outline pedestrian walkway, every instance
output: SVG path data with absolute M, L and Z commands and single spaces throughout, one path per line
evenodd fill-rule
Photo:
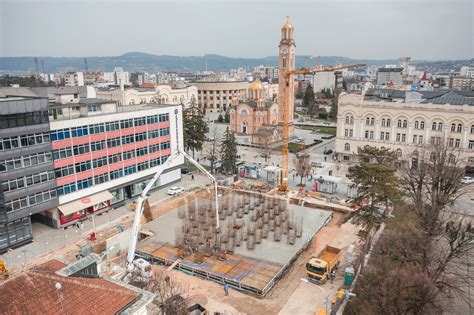
M 5 262 L 8 268 L 21 266 L 29 262 L 35 257 L 48 253 L 56 251 L 60 249 L 68 244 L 72 244 L 81 239 L 86 239 L 94 229 L 92 220 L 84 220 L 78 229 L 75 225 L 65 229 L 56 229 L 37 222 L 32 223 L 33 237 L 33 242 L 21 247 L 11 250 L 0 256 Z M 101 214 L 94 216 L 96 231 L 114 227 L 124 218 L 128 216 L 132 216 L 134 212 L 130 210 L 130 206 L 131 200 L 127 200 L 125 205 Z M 205 175 L 199 174 L 195 174 L 193 182 L 190 173 L 182 177 L 181 181 L 173 185 L 184 187 L 187 190 L 207 185 L 209 181 Z M 155 205 L 169 197 L 166 190 L 170 187 L 166 186 L 152 192 L 148 198 L 151 205 Z

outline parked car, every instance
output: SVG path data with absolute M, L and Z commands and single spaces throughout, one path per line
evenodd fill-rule
M 474 183 L 474 178 L 472 177 L 466 176 L 461 179 L 461 183 L 465 184 L 469 184 Z
M 333 153 L 333 150 L 331 149 L 327 149 L 329 150 L 325 150 L 324 153 L 323 151 L 324 155 L 328 155 Z
M 313 162 L 310 164 L 314 167 L 318 168 L 322 168 L 324 167 L 322 163 L 320 162 Z
M 182 169 L 181 167 L 181 174 L 186 174 L 190 173 L 190 171 L 187 167 L 183 167 Z
M 180 194 L 185 191 L 183 187 L 172 187 L 168 189 L 168 195 L 172 195 L 171 196 Z

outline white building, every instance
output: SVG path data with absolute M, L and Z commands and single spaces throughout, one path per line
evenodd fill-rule
M 101 90 L 97 90 L 97 97 L 101 99 L 113 100 L 117 101 L 119 105 L 129 105 L 153 103 L 159 104 L 180 105 L 189 106 L 193 103 L 198 103 L 198 92 L 197 87 L 190 85 L 179 85 L 175 86 L 165 85 L 159 85 L 154 88 L 142 88 L 118 89 L 113 90 L 109 89 Z
M 389 148 L 395 150 L 401 161 L 407 161 L 411 162 L 417 153 L 424 151 L 431 145 L 443 141 L 452 147 L 460 149 L 463 163 L 469 166 L 474 166 L 474 92 L 449 90 L 416 92 L 412 92 L 389 89 L 369 89 L 361 101 L 361 95 L 351 94 L 343 94 L 339 97 L 337 123 L 336 153 L 339 160 L 356 161 L 357 148 L 368 145 Z
M 125 71 L 120 67 L 116 67 L 113 72 L 104 72 L 103 77 L 104 81 L 112 83 L 116 85 L 122 85 L 120 84 L 126 85 L 130 85 L 129 74 L 129 73 Z
M 84 86 L 84 77 L 82 72 L 69 72 L 64 75 L 65 86 Z
M 335 77 L 336 79 L 334 72 L 320 72 L 314 74 L 313 85 L 312 83 L 314 92 L 319 92 L 324 89 L 330 89 L 333 91 L 335 87 Z
M 460 75 L 465 77 L 468 78 L 474 78 L 474 67 L 470 66 L 462 66 L 460 70 Z

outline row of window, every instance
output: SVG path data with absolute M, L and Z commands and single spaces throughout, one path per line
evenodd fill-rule
M 0 141 L 0 151 L 14 149 L 18 148 L 31 146 L 35 145 L 49 142 L 49 133 L 45 132 L 41 133 L 31 134 L 25 135 L 3 138 Z
M 58 178 L 67 176 L 86 171 L 94 168 L 94 169 L 111 164 L 117 163 L 123 161 L 129 160 L 136 157 L 142 156 L 170 148 L 170 143 L 171 142 L 167 141 L 160 144 L 156 144 L 148 147 L 139 148 L 132 150 L 95 159 L 91 161 L 87 161 L 66 166 L 59 168 L 55 170 L 56 176 Z
M 167 112 L 166 114 L 154 115 L 143 117 L 127 119 L 111 122 L 94 124 L 62 129 L 51 131 L 51 141 L 56 141 L 66 139 L 73 137 L 80 137 L 85 136 L 90 134 L 94 134 L 106 132 L 123 129 L 131 128 L 148 124 L 154 124 L 160 122 L 164 122 L 169 121 L 169 115 Z
M 4 204 L 7 206 L 7 211 L 11 211 L 18 210 L 33 206 L 37 204 L 51 200 L 57 197 L 57 191 L 54 189 L 23 197 L 8 202 Z
M 6 160 L 0 161 L 0 164 L 4 165 L 5 169 L 1 172 L 5 172 L 23 168 L 28 167 L 34 165 L 43 164 L 52 161 L 52 152 L 41 152 L 43 153 L 32 154 Z
M 450 130 L 452 132 L 461 133 L 463 129 L 463 125 L 461 124 L 452 123 Z M 422 130 L 425 129 L 425 121 L 421 120 L 414 120 L 414 129 L 418 129 Z M 442 131 L 443 127 L 443 122 L 432 122 L 432 131 Z M 408 120 L 397 120 L 397 128 L 408 128 Z M 366 117 L 365 124 L 368 126 L 375 126 L 375 117 Z M 381 127 L 391 127 L 391 120 L 383 118 L 381 120 Z M 354 124 L 354 116 L 345 116 L 345 124 Z M 474 125 L 471 125 L 470 132 L 472 134 L 474 134 Z
M 150 168 L 157 166 L 162 164 L 168 159 L 169 155 L 157 158 L 137 164 L 129 166 L 116 170 L 110 172 L 105 174 L 102 174 L 58 187 L 57 192 L 58 196 L 60 196 L 75 192 L 96 185 L 126 176 Z
M 6 181 L 2 183 L 2 189 L 4 192 L 32 186 L 40 183 L 50 181 L 55 179 L 54 172 L 50 171 L 51 172 L 44 172 L 27 176 L 24 176 Z
M 0 129 L 3 129 L 19 127 L 34 125 L 42 124 L 46 124 L 49 122 L 48 113 L 47 111 L 38 111 L 34 112 L 20 113 L 5 115 L 0 115 Z
M 170 132 L 169 127 L 156 130 L 119 137 L 103 140 L 98 141 L 87 144 L 76 145 L 72 147 L 64 148 L 53 151 L 53 156 L 55 160 L 66 158 L 83 154 L 91 152 L 99 151 L 107 148 L 111 148 L 123 145 L 146 140 L 147 139 L 152 139 L 163 136 L 169 135 Z

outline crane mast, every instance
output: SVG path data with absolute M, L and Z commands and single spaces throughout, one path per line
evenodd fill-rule
M 279 192 L 286 192 L 288 188 L 289 151 L 288 147 L 289 139 L 289 109 L 290 97 L 295 97 L 290 94 L 289 84 L 295 74 L 303 74 L 301 75 L 313 74 L 321 72 L 332 72 L 337 70 L 361 67 L 365 66 L 365 64 L 354 63 L 350 64 L 339 64 L 321 67 L 318 60 L 316 67 L 308 68 L 305 67 L 300 69 L 288 70 L 284 71 L 284 77 L 285 81 L 284 90 L 283 123 L 282 138 L 282 170 L 281 183 L 279 187 Z M 287 61 L 290 55 L 287 52 Z

